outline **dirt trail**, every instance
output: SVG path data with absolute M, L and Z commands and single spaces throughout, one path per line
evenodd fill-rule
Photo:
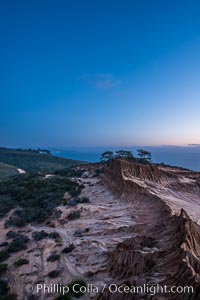
M 132 236 L 132 227 L 134 223 L 134 219 L 131 210 L 131 205 L 128 203 L 123 203 L 116 197 L 112 195 L 110 191 L 103 186 L 102 182 L 93 177 L 86 180 L 79 179 L 85 186 L 81 196 L 87 196 L 91 201 L 87 204 L 80 204 L 75 207 L 70 208 L 63 206 L 57 207 L 58 210 L 62 211 L 61 222 L 58 221 L 56 228 L 52 228 L 48 226 L 34 226 L 30 225 L 27 227 L 33 231 L 43 230 L 48 233 L 55 232 L 59 233 L 62 239 L 63 243 L 67 245 L 71 244 L 75 244 L 75 250 L 65 258 L 65 272 L 73 274 L 72 278 L 80 277 L 85 278 L 87 274 L 91 275 L 94 274 L 91 278 L 93 282 L 102 281 L 106 275 L 101 273 L 105 271 L 105 259 L 104 254 L 113 249 L 120 242 L 127 238 Z M 71 211 L 79 211 L 81 218 L 61 224 L 63 219 L 64 221 Z
M 112 278 L 107 271 L 107 253 L 114 250 L 119 243 L 132 236 L 134 220 L 131 208 L 131 204 L 123 202 L 111 193 L 105 186 L 100 178 L 90 178 L 90 175 L 87 179 L 81 178 L 77 179 L 85 186 L 80 197 L 86 196 L 90 199 L 89 203 L 81 204 L 74 206 L 60 206 L 56 208 L 62 212 L 60 218 L 52 221 L 50 225 L 29 225 L 21 230 L 25 234 L 30 238 L 27 250 L 12 255 L 8 262 L 10 271 L 7 275 L 13 293 L 17 293 L 19 300 L 26 300 L 30 295 L 25 292 L 25 285 L 31 283 L 34 287 L 39 281 L 48 285 L 55 283 L 61 283 L 65 285 L 76 279 L 83 279 L 89 284 L 96 284 L 100 290 L 105 283 L 111 282 Z M 47 238 L 36 242 L 32 240 L 32 233 L 36 231 L 50 233 L 56 232 L 60 235 L 61 241 L 57 244 L 54 240 Z M 22 257 L 28 259 L 29 263 L 18 268 L 13 267 L 16 260 Z M 48 257 L 53 253 L 61 254 L 59 261 L 51 262 L 47 261 Z M 48 273 L 55 269 L 60 270 L 60 274 L 54 279 L 48 278 Z M 80 212 L 80 217 L 73 220 L 68 220 L 68 216 L 72 211 Z M 72 244 L 76 247 L 74 250 L 68 254 L 62 253 L 63 248 Z M 35 295 L 41 299 L 55 299 L 55 294 L 47 295 L 41 294 Z M 87 294 L 82 299 L 96 298 L 97 294 Z M 1 240 L 6 240 L 6 234 L 10 229 L 6 229 Z M 5 221 L 5 218 L 2 222 L 2 229 Z

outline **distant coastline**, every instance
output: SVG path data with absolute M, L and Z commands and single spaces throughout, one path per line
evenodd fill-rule
M 161 146 L 155 147 L 151 146 L 145 147 L 141 147 L 151 152 L 153 158 L 153 162 L 158 163 L 164 163 L 169 165 L 178 166 L 190 169 L 194 171 L 200 171 L 200 145 L 190 145 L 185 147 L 175 146 Z M 59 150 L 61 149 L 51 149 L 52 154 L 56 156 L 67 158 L 84 161 L 93 162 L 98 162 L 101 153 L 106 150 L 115 150 L 120 148 L 112 147 L 108 147 L 102 148 L 104 147 L 98 148 L 83 148 L 65 149 Z M 139 147 L 120 147 L 126 149 L 133 151 L 133 154 L 136 154 L 136 150 Z

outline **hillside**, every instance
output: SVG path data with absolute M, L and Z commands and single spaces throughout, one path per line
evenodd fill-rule
M 0 246 L 0 264 L 4 278 L 4 285 L 10 287 L 10 294 L 17 294 L 19 300 L 29 296 L 25 289 L 27 282 L 33 285 L 32 298 L 27 299 L 70 299 L 74 299 L 74 295 L 71 291 L 65 294 L 65 298 L 58 294 L 46 294 L 36 291 L 36 282 L 44 282 L 47 286 L 56 282 L 71 286 L 74 282 L 82 284 L 93 284 L 99 288 L 94 292 L 85 293 L 81 299 L 116 300 L 139 300 L 143 299 L 154 300 L 193 300 L 200 299 L 200 247 L 200 216 L 199 209 L 200 173 L 161 166 L 149 165 L 144 165 L 123 160 L 115 160 L 109 164 L 89 164 L 76 167 L 68 173 L 57 174 L 51 177 L 37 174 L 26 174 L 11 178 L 7 185 L 0 184 L 0 193 L 2 200 L 0 226 L 0 238 L 2 242 Z M 151 289 L 148 293 L 141 289 L 136 295 L 132 292 L 111 293 L 109 288 L 114 285 L 128 289 L 135 286 L 143 286 L 145 282 Z M 168 287 L 166 291 L 152 289 L 156 285 Z M 171 287 L 179 287 L 179 290 L 172 291 Z M 187 287 L 184 292 L 180 292 L 181 287 Z
M 48 151 L 34 150 L 29 149 L 29 150 L 16 149 L 0 148 L 0 162 L 11 165 L 17 168 L 23 169 L 27 172 L 35 172 L 50 173 L 63 168 L 67 168 L 75 165 L 82 164 L 83 162 L 70 159 L 67 159 L 54 156 Z
M 7 177 L 18 174 L 19 172 L 16 167 L 3 163 L 0 162 L 0 180 Z
M 68 174 L 57 174 L 53 177 L 25 174 L 21 176 L 11 178 L 7 185 L 0 184 L 0 193 L 3 200 L 1 209 L 0 232 L 2 241 L 0 254 L 2 271 L 5 277 L 4 281 L 10 288 L 10 293 L 18 295 L 19 300 L 29 295 L 24 292 L 27 282 L 33 284 L 33 299 L 74 299 L 74 294 L 70 292 L 66 294 L 64 298 L 60 295 L 36 293 L 36 283 L 41 281 L 48 285 L 57 282 L 71 286 L 73 282 L 85 284 L 93 284 L 99 288 L 96 292 L 83 295 L 81 299 L 116 300 L 132 299 L 169 300 L 195 300 L 200 298 L 199 283 L 200 279 L 199 256 L 200 231 L 199 222 L 200 218 L 199 207 L 200 173 L 165 167 L 132 163 L 122 160 L 115 160 L 108 165 L 100 164 L 91 164 L 75 167 L 71 180 Z M 143 286 L 144 282 L 150 286 L 157 285 L 167 287 L 167 292 L 140 292 L 136 295 L 130 293 L 110 293 L 108 287 L 115 284 L 119 287 Z M 170 286 L 181 288 L 185 286 L 192 287 L 183 293 L 176 292 L 171 293 Z M 75 172 L 78 177 L 74 182 Z M 17 206 L 18 210 L 12 211 Z

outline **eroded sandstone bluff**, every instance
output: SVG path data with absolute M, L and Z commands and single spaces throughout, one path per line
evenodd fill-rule
M 191 172 L 149 165 L 142 165 L 132 164 L 125 161 L 115 160 L 106 170 L 104 179 L 108 187 L 114 193 L 123 201 L 131 203 L 136 220 L 133 229 L 133 237 L 129 238 L 118 244 L 114 250 L 109 253 L 107 261 L 108 272 L 114 278 L 118 279 L 120 285 L 143 285 L 144 283 L 172 286 L 193 286 L 195 292 L 188 294 L 165 294 L 147 295 L 111 294 L 106 291 L 97 299 L 181 299 L 200 299 L 200 227 L 198 224 L 200 212 L 200 197 L 199 174 Z
M 12 255 L 4 262 L 9 266 L 3 277 L 8 283 L 11 291 L 19 300 L 40 299 L 72 299 L 73 297 L 58 298 L 60 294 L 37 292 L 35 288 L 38 283 L 49 285 L 58 283 L 67 285 L 76 280 L 83 280 L 88 284 L 93 284 L 98 286 L 100 293 L 85 293 L 81 299 L 116 300 L 130 299 L 137 300 L 149 299 L 154 300 L 196 300 L 200 299 L 200 173 L 187 171 L 176 168 L 163 167 L 155 165 L 143 165 L 132 163 L 122 160 L 115 160 L 107 165 L 97 164 L 75 167 L 82 170 L 82 175 L 78 178 L 71 178 L 84 187 L 79 197 L 86 197 L 90 200 L 86 203 L 77 203 L 65 192 L 63 204 L 57 207 L 57 213 L 44 223 L 39 225 L 29 224 L 22 228 L 11 229 L 4 226 L 10 215 L 0 220 L 0 238 L 2 245 L 10 243 L 10 231 L 19 233 L 28 238 L 27 248 Z M 126 293 L 111 293 L 103 286 L 113 284 L 131 286 L 147 284 L 151 286 L 156 284 L 170 286 L 193 286 L 194 293 L 156 293 L 155 295 L 143 293 L 138 294 Z M 22 258 L 29 262 L 16 268 L 15 262 Z M 27 284 L 31 284 L 35 289 L 30 293 L 26 289 Z M 53 273 L 55 277 L 48 276 Z

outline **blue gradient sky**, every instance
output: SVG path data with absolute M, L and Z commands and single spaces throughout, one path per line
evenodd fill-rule
M 106 146 L 159 145 L 163 144 L 184 145 L 191 143 L 200 143 L 200 1 L 170 0 L 166 1 L 154 0 L 122 0 L 56 0 L 17 1 L 9 0 L 0 3 L 0 83 L 0 131 L 1 145 L 14 147 L 39 146 L 65 147 L 70 146 Z

